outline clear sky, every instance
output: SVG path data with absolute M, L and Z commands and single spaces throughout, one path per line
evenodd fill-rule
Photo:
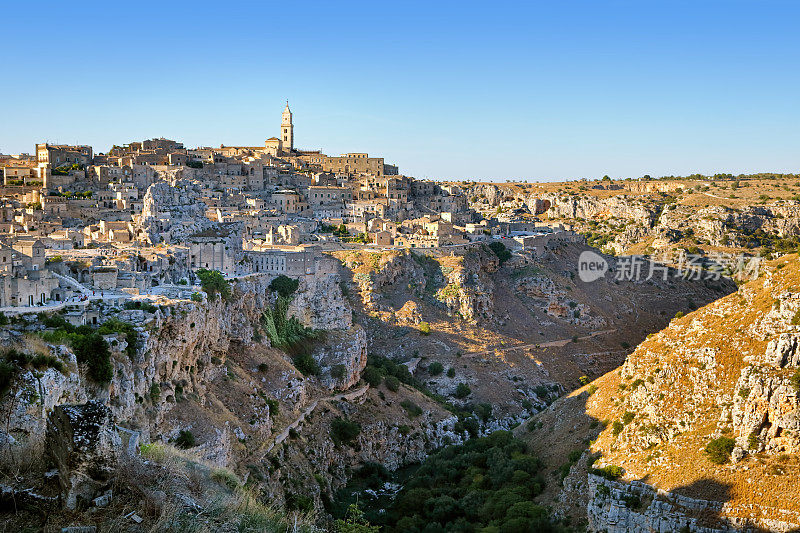
M 0 153 L 32 152 L 37 141 L 90 144 L 100 153 L 114 145 L 163 135 L 189 145 L 258 145 L 278 132 L 281 111 L 287 98 L 294 113 L 296 147 L 337 155 L 349 150 L 383 156 L 407 175 L 441 179 L 556 179 L 726 172 L 800 172 L 800 1 L 639 1 L 457 2 L 176 2 L 5 2 L 0 9 L 4 23 L 0 55 L 5 75 L 0 87 Z

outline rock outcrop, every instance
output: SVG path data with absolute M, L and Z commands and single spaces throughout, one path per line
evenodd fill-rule
M 46 445 L 50 456 L 57 466 L 63 504 L 68 509 L 76 509 L 81 503 L 86 504 L 110 488 L 122 448 L 121 440 L 116 430 L 113 414 L 109 408 L 99 401 L 90 401 L 84 404 L 67 404 L 56 406 L 48 416 Z
M 590 531 L 613 533 L 670 532 L 689 531 L 693 533 L 727 533 L 737 531 L 767 531 L 784 533 L 795 531 L 800 520 L 800 512 L 782 510 L 757 506 L 739 510 L 724 502 L 686 497 L 676 493 L 655 489 L 645 483 L 634 481 L 627 483 L 612 481 L 590 473 L 587 488 L 590 497 L 587 513 Z M 747 518 L 739 517 L 743 510 Z

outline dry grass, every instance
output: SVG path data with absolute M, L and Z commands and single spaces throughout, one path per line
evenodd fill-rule
M 634 392 L 629 389 L 633 379 L 654 376 L 657 390 L 649 395 L 654 404 L 636 412 L 636 420 L 617 437 L 607 428 L 591 449 L 602 454 L 602 462 L 624 466 L 627 479 L 644 479 L 657 487 L 669 490 L 692 485 L 705 488 L 690 496 L 727 499 L 734 505 L 752 505 L 800 510 L 800 489 L 796 483 L 798 468 L 795 462 L 768 456 L 754 457 L 737 466 L 712 464 L 701 451 L 718 430 L 724 431 L 730 424 L 720 418 L 722 404 L 730 404 L 742 369 L 750 364 L 743 358 L 763 354 L 770 336 L 758 337 L 752 333 L 756 324 L 771 310 L 777 294 L 800 285 L 800 269 L 796 268 L 797 257 L 792 255 L 788 260 L 796 266 L 773 271 L 748 284 L 741 290 L 682 318 L 673 320 L 670 327 L 640 345 L 611 381 L 606 377 L 596 382 L 601 388 L 588 400 L 586 412 L 593 419 L 610 421 L 621 420 L 625 412 L 633 409 L 631 403 Z M 653 421 L 662 423 L 666 420 L 686 420 L 686 425 L 676 423 L 674 436 L 654 446 L 638 446 L 636 436 Z M 715 481 L 717 487 L 728 487 L 729 494 L 714 494 L 709 492 L 707 480 Z M 710 350 L 713 355 L 712 367 L 694 356 L 702 350 Z M 774 270 L 775 261 L 768 266 Z

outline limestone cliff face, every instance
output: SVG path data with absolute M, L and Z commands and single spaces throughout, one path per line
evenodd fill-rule
M 760 278 L 741 287 L 739 291 L 686 316 L 674 319 L 669 327 L 640 344 L 619 370 L 598 380 L 599 389 L 586 400 L 585 413 L 608 424 L 591 448 L 598 458 L 595 467 L 615 466 L 624 477 L 615 483 L 590 475 L 586 487 L 589 523 L 594 531 L 675 531 L 688 525 L 691 531 L 717 532 L 759 527 L 775 531 L 795 530 L 800 522 L 796 467 L 791 458 L 800 451 L 800 404 L 797 385 L 800 374 L 800 296 L 795 292 L 800 278 L 796 256 L 792 255 L 767 265 Z
M 352 326 L 352 310 L 342 295 L 338 276 L 328 275 L 323 277 L 304 278 L 301 283 L 289 306 L 288 312 L 290 316 L 295 316 L 307 327 L 324 330 L 340 329 L 345 330 Z
M 800 403 L 797 385 L 793 383 L 792 375 L 800 369 L 800 353 L 797 348 L 800 337 L 800 327 L 794 318 L 800 309 L 800 295 L 789 291 L 778 294 L 770 311 L 751 327 L 753 334 L 770 339 L 764 351 L 745 358 L 749 364 L 743 368 L 736 384 L 732 413 L 732 422 L 738 445 L 737 459 L 746 451 L 750 453 L 791 454 L 800 452 Z
M 358 293 L 365 312 L 378 316 L 385 320 L 416 324 L 420 322 L 417 312 L 418 303 L 407 297 L 412 296 L 419 301 L 426 301 L 444 310 L 449 317 L 462 319 L 472 323 L 493 317 L 493 295 L 494 283 L 491 276 L 500 267 L 497 257 L 490 252 L 476 249 L 461 255 L 427 255 L 410 252 L 382 254 L 372 253 L 346 253 L 338 255 L 345 268 L 351 271 L 353 284 Z M 403 292 L 405 299 L 402 305 L 397 305 L 393 298 L 387 298 L 388 294 Z
M 107 340 L 112 349 L 113 379 L 107 387 L 95 385 L 78 372 L 75 357 L 66 346 L 50 347 L 67 363 L 68 371 L 63 374 L 51 368 L 43 372 L 24 371 L 0 406 L 10 412 L 9 433 L 16 438 L 39 439 L 44 435 L 47 413 L 59 404 L 84 402 L 92 398 L 108 403 L 120 424 L 134 427 L 141 432 L 144 440 L 173 431 L 171 424 L 164 425 L 165 419 L 181 397 L 193 396 L 202 407 L 209 396 L 209 383 L 229 372 L 224 362 L 233 346 L 256 346 L 256 326 L 263 311 L 275 299 L 268 287 L 271 278 L 257 275 L 235 281 L 232 299 L 201 303 L 184 301 L 161 307 L 153 314 L 144 314 L 140 311 L 121 311 L 117 317 L 137 324 L 139 348 L 132 357 L 127 356 L 125 335 L 108 335 Z M 350 308 L 342 298 L 335 276 L 301 283 L 292 311 L 306 325 L 319 329 L 329 329 L 332 343 L 322 343 L 316 356 L 327 373 L 320 378 L 328 387 L 347 388 L 357 381 L 366 363 L 366 339 L 362 328 L 352 325 Z M 306 382 L 287 375 L 275 396 L 291 405 L 300 405 L 304 402 Z M 256 426 L 264 436 L 270 434 L 269 408 L 265 406 L 261 420 Z M 230 439 L 230 428 L 219 427 L 216 447 Z M 343 366 L 343 371 L 338 378 L 330 378 L 331 367 Z
M 588 196 L 579 196 L 552 194 L 541 195 L 541 199 L 550 200 L 551 207 L 548 213 L 551 217 L 588 219 L 602 217 L 614 217 L 626 220 L 631 220 L 648 228 L 652 227 L 658 215 L 658 210 L 652 206 L 645 205 L 640 199 L 634 197 L 620 196 L 613 196 L 605 198 L 599 198 Z
M 723 502 L 686 497 L 678 494 L 656 489 L 642 482 L 620 483 L 589 474 L 587 489 L 590 496 L 587 512 L 590 531 L 613 533 L 664 532 L 689 531 L 699 533 L 724 533 L 734 531 L 765 530 L 775 532 L 795 531 L 800 518 L 800 513 L 769 508 L 751 507 L 744 510 Z M 745 510 L 747 517 L 736 516 Z
M 532 214 L 573 224 L 575 230 L 603 234 L 608 238 L 604 246 L 618 254 L 622 254 L 640 244 L 657 252 L 670 250 L 682 240 L 718 247 L 751 248 L 760 244 L 753 234 L 759 231 L 782 238 L 800 235 L 800 200 L 786 198 L 761 205 L 726 205 L 725 194 L 721 192 L 707 193 L 708 184 L 700 182 L 627 182 L 598 188 L 627 189 L 611 196 L 596 195 L 591 191 L 576 191 L 556 193 L 534 192 L 526 186 L 479 184 L 467 188 L 466 193 L 472 207 L 490 217 L 495 215 L 498 208 L 525 208 Z M 674 197 L 691 192 L 697 195 L 708 195 L 706 206 L 702 196 L 688 203 L 675 202 Z
M 361 393 L 352 393 L 348 399 L 329 400 L 319 404 L 314 411 L 305 416 L 294 437 L 286 440 L 281 447 L 273 450 L 271 459 L 264 462 L 269 480 L 264 486 L 269 496 L 277 502 L 291 500 L 294 495 L 303 494 L 312 497 L 316 508 L 322 510 L 322 501 L 333 498 L 337 491 L 345 485 L 360 466 L 366 463 L 378 463 L 391 470 L 422 461 L 431 453 L 445 445 L 462 443 L 466 435 L 456 431 L 457 418 L 414 390 L 402 386 L 398 393 L 370 388 Z M 332 422 L 337 418 L 345 418 L 358 424 L 360 429 L 357 437 L 350 443 L 335 444 L 329 436 Z M 398 404 L 403 398 L 419 404 L 424 413 L 414 418 L 409 418 Z

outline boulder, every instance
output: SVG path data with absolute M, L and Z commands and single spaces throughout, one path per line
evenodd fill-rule
M 789 333 L 783 333 L 776 338 L 770 341 L 765 352 L 765 359 L 772 365 L 780 368 L 790 366 L 797 366 L 800 362 L 800 354 L 797 349 L 798 344 L 796 336 Z
M 63 505 L 69 509 L 75 509 L 81 501 L 88 503 L 108 489 L 112 482 L 121 448 L 121 440 L 116 430 L 112 413 L 109 407 L 98 401 L 90 401 L 84 404 L 68 404 L 56 406 L 48 417 L 46 441 L 48 451 L 59 471 L 59 480 Z

